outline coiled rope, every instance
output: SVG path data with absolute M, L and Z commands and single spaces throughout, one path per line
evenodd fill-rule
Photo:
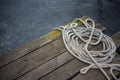
M 114 64 L 110 63 L 114 57 L 115 55 L 116 46 L 115 45 L 112 39 L 108 36 L 102 33 L 103 32 L 96 28 L 95 27 L 95 22 L 91 19 L 86 19 L 84 22 L 82 19 L 79 18 L 75 20 L 79 20 L 86 26 L 84 27 L 78 27 L 78 24 L 74 22 L 71 25 L 61 26 L 58 28 L 57 29 L 61 31 L 62 31 L 62 35 L 63 41 L 67 49 L 73 56 L 82 61 L 90 65 L 88 66 L 83 68 L 79 71 L 83 74 L 86 74 L 88 70 L 96 68 L 99 68 L 104 75 L 108 80 L 110 80 L 110 76 L 107 74 L 103 68 L 108 68 L 110 69 L 110 73 L 112 77 L 116 80 L 118 80 L 118 79 L 113 72 L 113 70 L 115 70 L 120 71 L 120 64 Z M 87 49 L 90 47 L 88 46 L 94 46 L 99 44 L 102 43 L 102 45 L 103 49 L 98 51 L 91 50 Z M 92 24 L 91 26 L 88 22 L 91 22 Z M 81 43 L 82 41 L 82 45 Z

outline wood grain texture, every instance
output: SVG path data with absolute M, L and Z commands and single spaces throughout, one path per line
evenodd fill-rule
M 48 61 L 54 57 L 64 52 L 66 49 L 62 41 L 62 39 L 58 39 L 48 44 L 43 47 L 42 47 L 31 53 L 11 63 L 6 66 L 5 66 L 1 68 L 0 69 L 0 80 L 11 80 L 16 78 L 28 72 L 41 65 Z
M 16 80 L 37 80 L 42 77 L 43 77 L 54 70 L 61 66 L 69 61 L 73 59 L 73 56 L 72 56 L 67 52 L 64 53 L 56 57 L 44 64 L 33 70 L 25 75 L 24 75 L 21 77 Z
M 81 67 L 85 66 L 85 63 L 83 63 L 76 59 L 73 59 L 73 60 L 67 63 L 54 71 L 44 77 L 39 79 L 40 80 L 65 80 L 76 73 L 76 72 L 80 70 Z M 21 80 L 22 80 L 22 79 L 21 78 Z

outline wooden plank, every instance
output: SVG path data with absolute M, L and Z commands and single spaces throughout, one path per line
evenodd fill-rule
M 61 32 L 57 30 L 54 30 L 44 36 L 35 40 L 24 45 L 16 49 L 4 56 L 0 58 L 0 67 L 3 67 L 8 64 L 15 61 L 16 60 L 28 54 L 33 51 L 34 51 L 39 48 L 45 45 L 46 44 L 47 44 L 54 40 L 59 38 L 61 34 Z M 85 16 L 81 18 L 84 20 L 88 18 L 90 17 Z M 78 22 L 79 25 L 82 25 L 81 22 Z M 71 23 L 66 24 L 68 25 Z
M 57 69 L 44 77 L 41 79 L 40 77 L 40 80 L 66 80 L 66 79 L 70 80 L 71 76 L 73 76 L 77 73 L 79 73 L 79 70 L 84 67 L 88 65 L 76 59 L 74 59 L 72 60 L 68 63 L 58 69 Z M 120 39 L 119 41 L 120 35 L 120 33 L 117 34 L 113 36 L 112 37 L 114 41 L 117 45 L 120 45 Z M 89 75 L 90 76 L 86 75 L 87 76 L 83 75 L 86 77 L 88 77 L 84 79 L 85 78 L 81 78 L 83 77 L 82 75 L 80 79 L 78 77 L 79 80 L 82 79 L 80 80 L 84 80 L 88 78 L 89 78 L 89 76 L 93 77 L 92 76 L 94 77 L 94 74 L 99 74 L 94 71 L 90 70 Z M 105 77 L 101 74 L 98 76 L 101 77 L 100 80 L 103 80 L 107 78 L 103 78 Z M 95 48 L 99 48 L 102 46 L 97 46 L 99 47 L 95 47 Z M 114 58 L 114 62 L 116 63 L 117 62 Z M 95 80 L 97 79 L 93 79 L 93 78 L 90 80 Z M 99 70 L 96 72 L 101 72 Z M 81 75 L 80 73 L 79 75 Z M 120 65 L 120 62 L 119 63 Z
M 56 57 L 44 64 L 36 69 L 35 69 L 32 71 L 28 73 L 17 79 L 18 80 L 37 80 L 41 77 L 43 77 L 47 74 L 59 67 L 71 60 L 74 58 L 67 52 L 65 52 L 59 56 Z
M 26 73 L 39 66 L 43 64 L 51 59 L 56 56 L 64 52 L 65 50 L 66 52 L 66 49 L 62 41 L 62 37 L 61 39 L 58 39 L 48 44 L 43 47 L 42 47 L 35 51 L 23 57 L 22 58 L 15 61 L 9 64 L 8 65 L 1 68 L 0 69 L 0 80 L 11 80 L 16 78 Z
M 60 66 L 66 63 L 66 61 L 69 61 L 67 58 L 63 58 L 62 57 L 57 59 L 57 57 L 54 58 L 54 59 L 51 60 L 51 61 L 49 61 L 47 63 L 45 63 L 46 64 L 39 67 L 37 69 L 32 70 L 32 71 L 22 76 L 19 78 L 20 80 L 24 80 L 25 79 L 25 80 L 35 80 L 35 79 L 39 79 L 40 77 L 43 77 L 45 75 L 49 73 Z M 60 54 L 64 56 L 67 56 L 68 58 L 72 59 L 73 57 L 72 58 L 70 54 L 68 54 L 68 52 L 67 53 L 65 52 L 65 54 Z M 54 68 L 51 67 L 50 69 L 49 67 L 45 67 L 45 66 L 52 65 L 52 64 L 58 64 L 58 65 L 54 66 Z M 62 63 L 59 63 L 59 61 L 61 61 L 62 60 Z M 45 70 L 45 73 L 42 71 Z M 37 75 L 39 74 L 39 76 L 36 76 Z M 56 63 L 55 60 L 57 60 Z M 103 28 L 101 28 L 103 30 Z M 33 76 L 35 76 L 34 78 Z M 46 70 L 48 70 L 46 71 Z M 62 44 L 61 44 L 62 45 Z M 65 47 L 64 47 L 65 48 Z M 44 67 L 43 67 L 44 66 Z M 31 76 L 32 76 L 32 77 Z
M 70 79 L 73 80 L 106 80 L 106 79 L 100 71 L 101 70 L 91 70 L 89 71 L 88 72 L 88 73 L 84 75 L 80 74 L 75 77 L 76 78 Z
M 79 66 L 83 66 L 86 64 L 82 63 L 81 65 L 81 62 L 79 60 L 75 59 L 73 59 L 73 60 L 69 62 L 63 66 L 62 66 L 58 69 L 57 69 L 54 71 L 50 73 L 44 77 L 43 78 L 39 78 L 39 80 L 65 80 L 70 76 L 74 75 L 77 71 L 79 71 L 81 67 Z M 17 80 L 21 80 L 23 79 L 19 79 Z M 31 78 L 30 80 L 32 80 Z M 74 65 L 73 66 L 73 64 L 74 64 Z M 28 80 L 28 79 L 27 78 L 27 80 Z M 36 80 L 37 80 L 37 79 L 36 78 Z
M 65 51 L 65 52 L 58 56 L 47 62 L 36 69 L 33 70 L 25 75 L 24 75 L 17 80 L 36 80 L 43 77 L 54 70 L 68 62 L 73 59 L 75 58 L 72 56 L 71 55 L 68 51 Z
M 49 61 L 36 69 L 34 69 L 34 70 L 30 72 L 25 75 L 24 75 L 18 79 L 16 80 L 36 80 L 43 77 L 49 73 L 63 65 L 68 62 L 72 60 L 73 59 L 75 58 L 72 56 L 71 55 L 68 51 L 65 51 L 65 52 L 58 56 Z
M 58 56 L 47 62 L 41 66 L 36 69 L 35 69 L 28 73 L 20 77 L 18 80 L 36 80 L 40 78 L 41 78 L 49 73 L 59 67 L 73 59 L 75 58 L 72 56 L 71 55 L 68 51 L 65 51 L 65 52 Z M 51 67 L 48 67 L 49 66 Z

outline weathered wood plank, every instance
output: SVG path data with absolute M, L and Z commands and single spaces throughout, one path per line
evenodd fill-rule
M 41 78 L 49 73 L 59 67 L 73 59 L 75 58 L 72 56 L 71 55 L 68 51 L 64 51 L 66 52 L 62 53 L 58 56 L 47 62 L 36 69 L 35 69 L 28 73 L 19 78 L 18 80 L 36 80 L 40 78 Z M 34 76 L 36 77 L 31 77 Z
M 50 72 L 53 71 L 53 70 L 66 63 L 67 60 L 67 58 L 63 58 L 62 57 L 58 59 L 57 59 L 57 62 L 53 61 L 56 60 L 56 57 L 53 60 L 49 61 L 47 63 L 46 62 L 44 66 L 46 65 L 46 66 L 48 66 L 48 65 L 52 65 L 52 64 L 59 64 L 59 65 L 56 65 L 54 66 L 54 69 L 53 68 L 51 69 L 47 67 L 42 67 L 43 65 L 34 70 L 33 70 L 32 71 L 20 77 L 19 79 L 21 79 L 21 80 L 25 79 L 25 80 L 29 80 L 30 79 L 30 80 L 34 80 L 34 78 L 36 79 L 39 79 L 40 77 L 42 77 Z M 65 54 L 60 54 L 64 56 L 66 56 L 67 55 L 67 57 L 69 57 L 71 60 L 73 57 L 72 58 L 70 54 L 68 54 L 68 52 L 67 53 L 65 52 Z M 62 60 L 63 62 L 62 63 L 57 63 L 58 61 Z M 103 29 L 105 27 L 101 28 L 102 26 L 100 27 L 101 28 L 101 30 L 105 30 Z M 45 73 L 43 73 L 43 70 L 47 70 L 47 71 L 45 71 Z M 38 78 L 36 75 L 39 74 Z M 35 77 L 31 77 L 31 76 L 35 76 Z M 61 44 L 62 45 L 62 44 Z M 64 47 L 65 48 L 65 47 Z M 52 63 L 51 63 L 52 62 Z M 43 74 L 42 73 L 43 73 Z
M 52 71 L 63 65 L 68 62 L 72 60 L 73 59 L 74 59 L 73 55 L 72 57 L 71 54 L 67 51 L 62 54 L 58 56 L 47 62 L 41 66 L 36 69 L 25 75 L 24 75 L 18 79 L 16 80 L 36 80 L 43 77 Z M 34 76 L 36 77 L 33 77 Z
M 78 60 L 76 59 L 73 59 L 73 60 L 62 66 L 58 69 L 57 69 L 49 74 L 42 78 L 39 78 L 39 80 L 65 80 L 69 77 L 73 75 L 78 71 L 80 70 L 80 66 L 84 67 L 82 66 L 86 65 L 84 63 L 80 64 L 82 63 Z M 20 80 L 22 80 L 21 78 Z M 74 65 L 73 66 L 73 64 L 74 64 Z M 37 79 L 36 78 L 36 80 L 37 80 Z
M 8 65 L 1 68 L 0 69 L 0 80 L 11 80 L 16 78 L 37 67 L 48 61 L 54 57 L 64 52 L 66 49 L 62 41 L 62 37 L 61 39 L 58 39 L 48 44 L 43 47 L 42 47 L 31 53 L 23 57 L 22 58 L 15 61 L 9 64 Z
M 27 54 L 28 54 L 33 51 L 34 51 L 39 48 L 45 45 L 46 44 L 47 44 L 56 39 L 60 37 L 61 33 L 61 32 L 57 30 L 54 30 L 44 36 L 35 40 L 24 45 L 16 49 L 4 56 L 0 58 L 0 67 L 2 67 L 20 58 Z M 85 16 L 81 18 L 84 20 L 89 17 Z M 82 26 L 81 22 L 78 22 L 80 26 L 81 24 Z M 68 25 L 71 23 L 66 24 Z
M 100 71 L 101 70 L 89 70 L 87 74 L 84 75 L 80 74 L 75 77 L 76 78 L 70 79 L 73 80 L 106 80 L 106 79 Z M 99 76 L 98 77 L 98 75 L 99 75 Z
M 59 56 L 56 57 L 46 63 L 42 65 L 36 69 L 35 69 L 29 73 L 26 73 L 28 74 L 21 76 L 23 77 L 21 77 L 16 80 L 37 80 L 40 78 L 38 77 L 43 77 L 47 74 L 59 67 L 71 60 L 74 58 L 67 52 L 65 52 Z
M 40 77 L 40 80 L 62 80 L 71 79 L 69 78 L 79 72 L 80 69 L 88 65 L 74 58 L 73 60 L 72 60 L 68 63 L 58 69 L 57 69 L 51 73 L 41 79 Z M 93 77 L 92 76 L 94 77 L 94 74 L 99 74 L 97 72 L 101 72 L 98 70 L 96 73 L 95 71 L 91 70 L 90 71 L 88 76 L 88 74 L 86 75 L 87 76 L 83 75 L 88 78 L 83 79 L 85 78 L 82 78 L 83 76 L 81 76 L 81 79 L 81 80 L 85 80 L 85 79 L 89 78 L 89 76 Z M 113 36 L 112 37 L 114 41 L 117 45 L 120 45 L 120 39 L 119 41 L 120 35 L 120 33 L 117 34 Z M 105 78 L 104 77 L 101 73 L 99 76 L 100 78 L 101 76 L 100 80 L 102 80 L 102 78 L 104 78 L 103 80 L 107 78 Z M 94 48 L 97 48 L 95 49 L 102 47 L 100 46 Z M 114 59 L 115 64 L 116 62 L 116 60 Z M 94 78 L 90 79 L 93 80 L 93 79 Z M 79 77 L 78 79 L 80 80 Z M 80 75 L 82 74 L 78 74 Z M 95 78 L 94 80 L 96 80 Z

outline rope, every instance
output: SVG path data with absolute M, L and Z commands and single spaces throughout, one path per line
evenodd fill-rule
M 89 66 L 82 68 L 80 71 L 81 74 L 86 74 L 88 70 L 92 69 L 96 69 L 99 68 L 100 70 L 108 80 L 110 80 L 110 76 L 107 74 L 103 68 L 108 68 L 110 69 L 110 73 L 112 77 L 116 80 L 118 80 L 118 79 L 113 72 L 115 70 L 120 71 L 120 64 L 114 64 L 110 63 L 113 59 L 115 57 L 115 53 L 116 47 L 112 39 L 108 36 L 102 33 L 103 32 L 96 28 L 95 27 L 95 22 L 91 19 L 86 19 L 84 22 L 83 20 L 78 18 L 79 19 L 75 19 L 75 20 L 79 20 L 86 26 L 84 27 L 78 27 L 78 24 L 74 22 L 71 25 L 61 26 L 59 28 L 55 28 L 57 29 L 61 31 L 62 31 L 62 35 L 63 41 L 67 49 L 73 56 L 82 61 L 88 64 L 89 64 Z M 90 50 L 88 49 L 92 46 L 95 46 L 101 43 L 103 48 L 104 49 L 96 51 L 92 50 Z M 92 24 L 91 26 L 88 22 L 91 22 Z

